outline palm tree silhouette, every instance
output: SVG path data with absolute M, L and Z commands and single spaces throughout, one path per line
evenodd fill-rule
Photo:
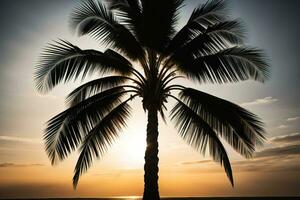
M 158 113 L 165 120 L 167 100 L 171 98 L 177 102 L 170 112 L 171 120 L 175 122 L 181 136 L 189 144 L 204 154 L 208 153 L 223 166 L 232 186 L 234 184 L 231 166 L 225 149 L 219 138 L 222 138 L 244 157 L 249 158 L 253 155 L 256 146 L 263 143 L 265 138 L 263 124 L 257 116 L 235 104 L 195 89 L 176 84 L 176 79 L 183 78 L 189 79 L 197 83 L 225 83 L 242 81 L 251 79 L 262 82 L 269 78 L 269 67 L 261 50 L 244 45 L 245 31 L 240 21 L 231 19 L 228 15 L 225 2 L 220 0 L 209 1 L 195 8 L 186 24 L 177 32 L 176 27 L 179 17 L 179 11 L 183 6 L 184 0 L 112 0 L 102 3 L 96 0 L 88 0 L 78 4 L 71 16 L 71 26 L 81 35 L 90 35 L 109 48 L 103 52 L 95 50 L 83 50 L 64 40 L 59 40 L 45 48 L 35 72 L 35 78 L 38 91 L 47 92 L 60 83 L 98 73 L 100 78 L 87 82 L 76 89 L 67 96 L 68 108 L 48 121 L 44 136 L 46 151 L 53 164 L 63 160 L 73 151 L 79 148 L 80 154 L 74 171 L 73 184 L 75 189 L 80 177 L 91 166 L 93 159 L 101 157 L 126 124 L 131 110 L 129 103 L 133 98 L 141 98 L 143 107 L 148 116 L 147 133 L 147 145 L 145 155 L 143 200 L 153 200 L 160 199 L 158 185 Z

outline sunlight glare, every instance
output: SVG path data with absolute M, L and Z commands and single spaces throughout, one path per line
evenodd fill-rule
M 137 125 L 139 126 L 135 126 L 135 128 L 129 128 L 124 135 L 120 141 L 121 145 L 119 155 L 120 153 L 120 160 L 125 164 L 126 168 L 142 168 L 144 163 L 144 156 L 146 148 L 146 132 L 145 127 L 141 126 L 143 125 Z

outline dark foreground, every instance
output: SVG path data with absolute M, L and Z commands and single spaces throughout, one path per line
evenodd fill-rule
M 167 200 L 300 200 L 300 196 L 298 197 L 183 197 L 185 198 L 181 197 L 179 198 L 177 197 L 164 197 L 160 199 Z M 137 197 L 124 197 L 120 198 L 116 197 L 117 198 L 42 198 L 28 199 L 30 198 L 22 199 L 23 200 L 141 200 L 141 198 Z M 19 200 L 21 199 L 17 199 L 15 200 Z M 12 200 L 14 199 L 9 199 Z

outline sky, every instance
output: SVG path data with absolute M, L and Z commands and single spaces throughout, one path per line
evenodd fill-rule
M 46 95 L 39 94 L 34 87 L 33 75 L 39 56 L 46 44 L 58 38 L 63 38 L 83 48 L 95 48 L 99 51 L 105 48 L 89 37 L 78 38 L 71 32 L 68 23 L 69 15 L 78 1 L 72 0 L 27 0 L 21 1 L 1 0 L 0 13 L 0 177 L 0 198 L 15 197 L 83 197 L 128 196 L 142 195 L 143 189 L 143 161 L 145 142 L 146 116 L 138 100 L 131 102 L 134 111 L 127 127 L 104 156 L 95 162 L 89 171 L 83 175 L 75 192 L 72 187 L 72 175 L 77 156 L 76 151 L 72 156 L 56 166 L 52 166 L 44 150 L 42 136 L 46 121 L 65 109 L 65 95 L 81 83 L 77 82 L 59 86 Z M 232 188 L 222 168 L 208 157 L 202 156 L 182 141 L 170 120 L 165 125 L 161 120 L 159 126 L 159 152 L 160 162 L 159 183 L 161 196 L 234 196 L 299 195 L 300 175 L 300 95 L 298 86 L 300 82 L 300 69 L 299 44 L 300 26 L 298 22 L 300 1 L 294 0 L 283 1 L 279 0 L 229 0 L 228 4 L 233 18 L 238 18 L 244 21 L 247 29 L 248 44 L 265 50 L 271 66 L 271 79 L 264 84 L 255 82 L 251 80 L 234 84 L 218 85 L 195 85 L 196 88 L 214 95 L 231 101 L 257 114 L 266 124 L 267 136 L 268 140 L 264 146 L 259 148 L 253 159 L 245 160 L 226 145 L 232 163 L 236 187 Z M 203 1 L 188 1 L 181 12 L 180 27 L 185 23 L 193 8 Z

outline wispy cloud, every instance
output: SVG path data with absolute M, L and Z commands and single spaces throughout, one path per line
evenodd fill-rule
M 266 172 L 277 172 L 296 171 L 298 172 L 300 168 L 300 145 L 286 145 L 288 146 L 280 147 L 268 148 L 262 151 L 257 153 L 252 159 L 248 160 L 232 161 L 232 166 L 236 172 Z M 186 169 L 189 173 L 216 173 L 223 172 L 223 169 L 216 163 L 212 161 L 209 165 L 202 165 L 197 161 L 189 161 L 190 164 L 194 163 L 196 167 L 192 167 L 194 165 L 189 165 L 193 168 Z
M 0 141 L 9 141 L 14 142 L 29 143 L 40 143 L 41 141 L 41 140 L 34 138 L 25 138 L 21 137 L 7 136 L 0 136 Z
M 277 156 L 275 157 L 283 156 L 296 155 L 300 155 L 300 144 L 293 144 L 284 146 L 269 148 L 262 151 L 256 153 L 255 156 L 256 158 L 261 157 L 270 157 Z
M 276 145 L 272 147 L 267 148 L 255 153 L 254 157 L 250 160 L 246 160 L 232 161 L 232 167 L 238 171 L 251 171 L 262 172 L 267 171 L 271 172 L 280 171 L 300 171 L 300 133 L 294 133 L 287 135 L 275 137 L 271 141 Z M 184 165 L 188 165 L 192 167 L 188 170 L 193 173 L 196 172 L 206 172 L 210 173 L 221 172 L 224 170 L 217 165 L 214 165 L 215 162 L 208 160 L 192 160 L 190 161 L 185 161 L 180 163 Z M 197 166 L 197 168 L 192 168 L 193 164 Z
M 300 142 L 300 133 L 292 133 L 292 134 L 281 136 L 276 137 L 272 139 L 272 142 L 279 143 L 291 143 Z
M 276 128 L 280 129 L 284 129 L 288 128 L 288 126 L 283 124 L 281 125 L 280 125 Z
M 36 94 L 35 94 L 38 98 L 42 98 L 55 99 L 59 99 L 59 97 L 54 95 L 48 95 L 50 94 L 44 95 L 42 95 L 38 93 Z
M 37 167 L 46 166 L 43 164 L 36 163 L 28 164 L 24 164 L 8 163 L 0 163 L 0 168 L 16 167 Z
M 300 119 L 300 117 L 299 116 L 295 117 L 287 118 L 286 122 L 287 121 L 298 121 L 296 120 Z
M 267 157 L 255 158 L 251 160 L 247 160 L 237 161 L 233 162 L 233 167 L 239 171 L 248 171 L 263 172 L 267 171 L 269 172 L 273 172 L 284 171 L 282 172 L 291 171 L 298 171 L 300 168 L 299 162 L 299 158 L 298 154 L 296 155 L 292 155 L 281 157 L 283 156 L 271 157 Z M 287 166 L 286 162 L 290 163 Z
M 249 102 L 245 102 L 240 104 L 242 106 L 248 106 L 257 105 L 261 105 L 270 104 L 278 101 L 278 99 L 271 97 L 264 97 L 266 98 L 257 99 L 253 101 Z
M 201 164 L 207 163 L 211 163 L 213 161 L 211 160 L 197 160 L 193 161 L 184 161 L 179 164 L 186 165 Z
M 300 155 L 300 133 L 293 133 L 288 135 L 278 136 L 276 137 L 271 139 L 271 141 L 274 145 L 275 143 L 275 147 L 267 148 L 255 154 L 255 158 L 268 157 L 270 157 L 275 156 L 273 157 L 287 156 Z M 280 144 L 280 146 L 276 146 L 276 142 L 278 144 Z

